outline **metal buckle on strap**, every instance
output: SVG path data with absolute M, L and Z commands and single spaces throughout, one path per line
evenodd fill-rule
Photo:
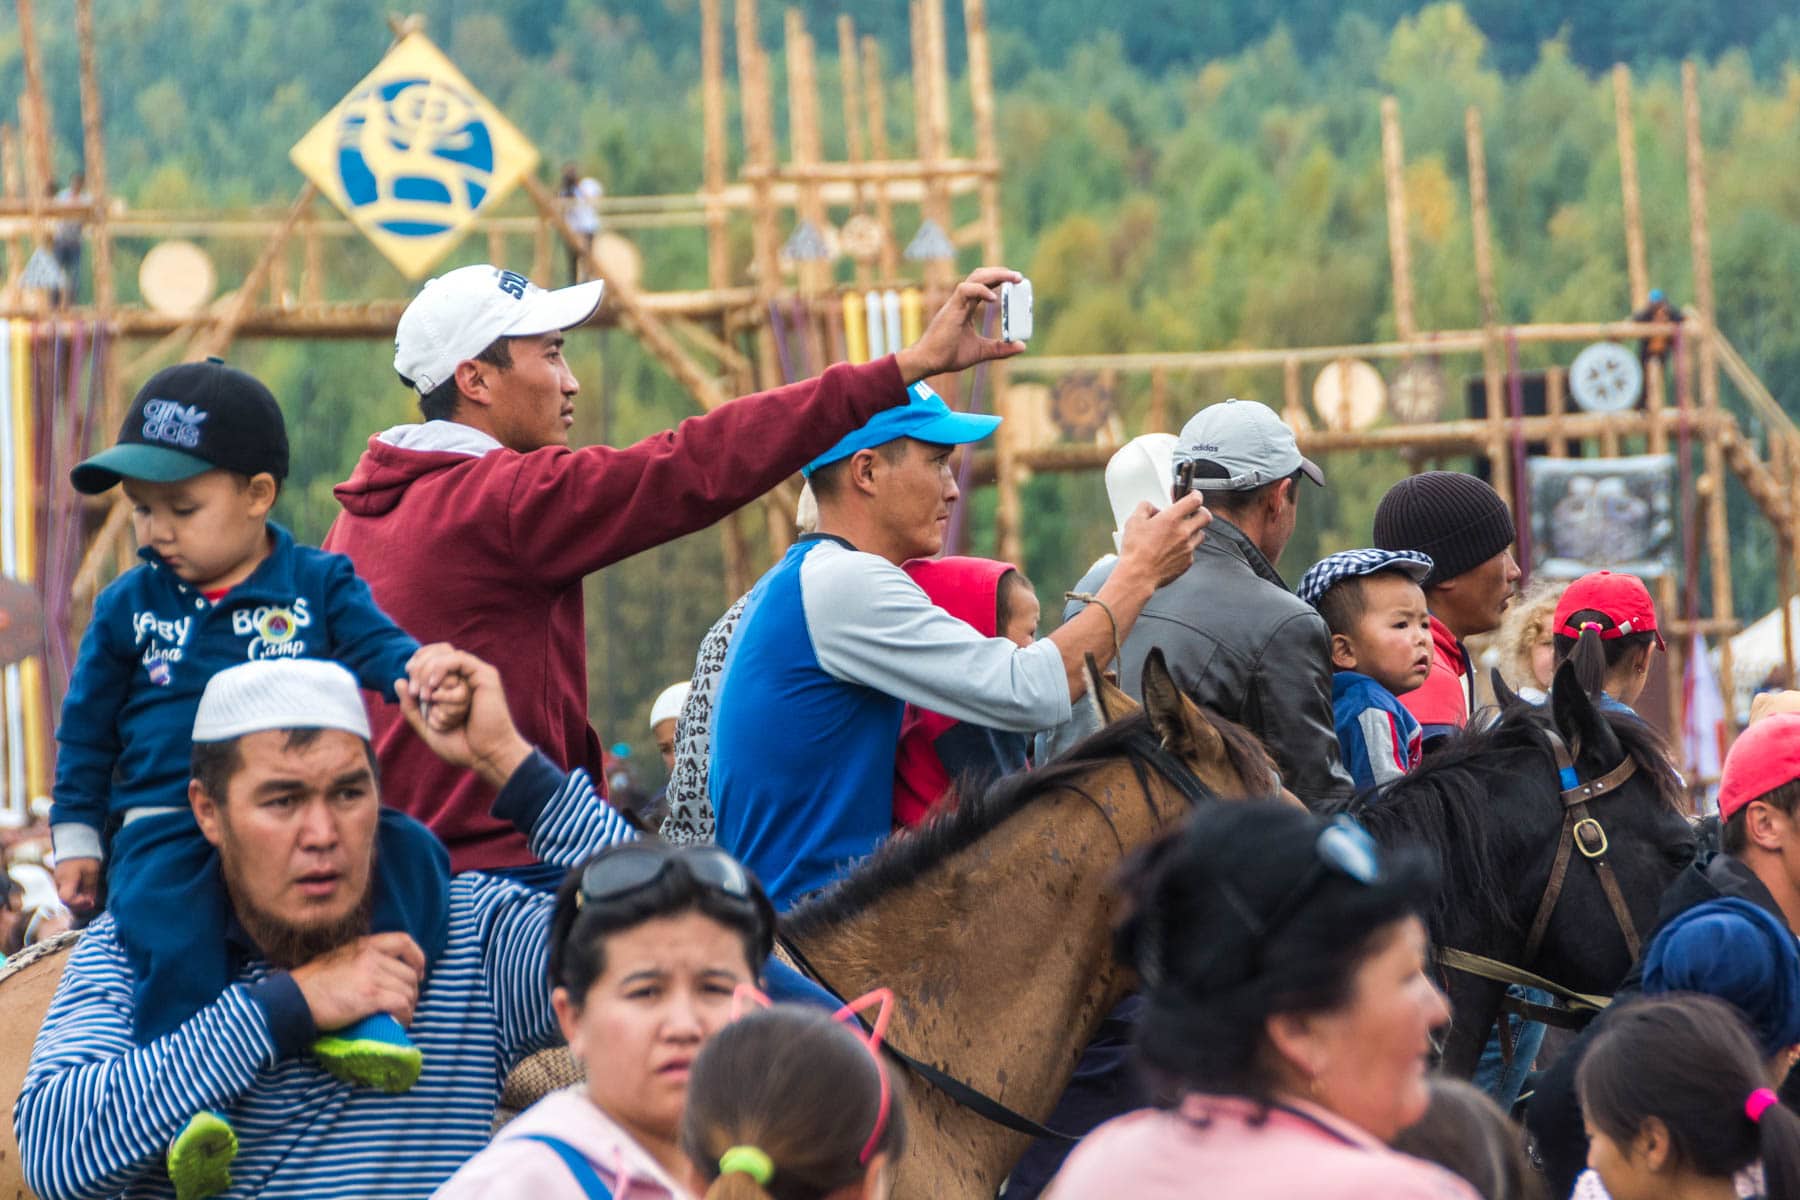
M 1576 847 L 1583 855 L 1591 860 L 1600 858 L 1606 854 L 1608 849 L 1608 841 L 1603 827 L 1595 818 L 1588 816 L 1582 818 L 1575 823 L 1571 831 L 1571 835 Z M 1597 846 L 1590 848 L 1590 834 L 1593 839 L 1597 839 Z

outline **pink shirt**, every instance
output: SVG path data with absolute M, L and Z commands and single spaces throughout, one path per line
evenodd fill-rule
M 635 1140 L 591 1102 L 582 1083 L 548 1094 L 506 1125 L 490 1144 L 433 1193 L 433 1200 L 497 1200 L 511 1196 L 531 1200 L 584 1200 L 586 1195 L 565 1162 L 549 1147 L 521 1135 L 549 1134 L 568 1142 L 587 1159 L 617 1200 L 690 1200 L 689 1194 Z
M 1052 1200 L 1129 1196 L 1136 1200 L 1185 1200 L 1198 1194 L 1235 1200 L 1289 1200 L 1300 1195 L 1312 1200 L 1480 1200 L 1468 1184 L 1440 1167 L 1393 1151 L 1358 1129 L 1316 1106 L 1295 1101 L 1286 1108 L 1267 1109 L 1240 1098 L 1189 1094 L 1177 1110 L 1140 1110 L 1102 1125 L 1073 1151 L 1046 1195 Z

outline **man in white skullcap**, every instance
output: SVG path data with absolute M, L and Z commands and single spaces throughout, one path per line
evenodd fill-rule
M 197 821 L 214 847 L 230 910 L 231 976 L 216 999 L 147 1046 L 133 1040 L 133 970 L 107 914 L 88 927 L 72 954 L 39 1034 L 14 1115 L 26 1182 L 43 1196 L 162 1193 L 165 1155 L 192 1115 L 212 1110 L 238 1135 L 213 1143 L 219 1186 L 258 1197 L 418 1197 L 428 1194 L 488 1141 L 501 1083 L 513 1064 L 559 1038 L 545 973 L 554 896 L 477 871 L 450 876 L 441 847 L 429 863 L 384 834 L 402 816 L 382 808 L 366 717 L 353 677 L 332 662 L 282 659 L 247 663 L 213 676 L 198 709 L 190 800 Z M 468 722 L 446 733 L 429 728 L 409 687 L 400 704 L 415 733 L 449 764 L 472 771 L 497 794 L 493 811 L 525 832 L 535 856 L 568 867 L 633 834 L 620 816 L 597 799 L 585 771 L 563 772 L 525 742 L 513 725 L 495 669 L 467 654 L 435 647 L 414 681 L 427 690 L 459 670 L 470 683 Z M 340 1030 L 380 1013 L 397 1020 L 424 1055 L 416 1083 L 402 1095 L 346 1083 L 323 1070 L 312 1050 L 322 1031 Z

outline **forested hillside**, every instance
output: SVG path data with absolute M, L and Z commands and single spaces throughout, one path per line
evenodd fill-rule
M 1037 281 L 1040 350 L 1049 352 L 1302 345 L 1363 341 L 1393 334 L 1379 145 L 1379 97 L 1397 95 L 1404 121 L 1419 320 L 1429 328 L 1477 325 L 1463 142 L 1464 106 L 1483 110 L 1502 306 L 1507 320 L 1593 320 L 1624 314 L 1627 295 L 1609 64 L 1634 66 L 1639 161 L 1652 280 L 1680 301 L 1691 295 L 1678 60 L 1700 62 L 1720 323 L 1789 410 L 1800 409 L 1800 323 L 1793 300 L 1800 250 L 1800 13 L 1777 0 L 1574 3 L 1270 0 L 1242 3 L 991 1 L 1010 260 Z M 233 208 L 284 203 L 299 185 L 285 151 L 386 48 L 383 9 L 355 0 L 278 4 L 233 0 L 139 0 L 97 4 L 113 186 L 134 209 Z M 692 191 L 701 171 L 696 0 L 435 0 L 418 3 L 432 36 L 544 151 L 546 168 L 573 159 L 603 177 L 611 194 Z M 592 584 L 592 708 L 603 735 L 648 749 L 647 698 L 690 666 L 694 643 L 725 604 L 716 538 L 706 534 L 635 560 Z M 296 473 L 281 510 L 302 537 L 317 539 L 335 509 L 330 494 L 370 431 L 407 418 L 409 402 L 380 344 L 239 345 L 233 357 L 270 379 L 295 425 Z M 681 419 L 690 402 L 620 334 L 583 336 L 570 356 L 584 383 L 579 434 L 625 441 Z M 1110 540 L 1098 475 L 1035 480 L 1026 496 L 1027 568 L 1054 613 L 1062 591 Z M 1364 541 L 1379 490 L 1402 468 L 1394 457 L 1338 455 L 1328 463 L 1334 487 L 1309 501 L 1284 567 L 1292 580 L 1319 550 Z M 39 4 L 63 173 L 79 165 L 73 37 L 62 5 Z M 896 94 L 888 106 L 896 145 L 911 144 L 902 4 L 852 6 L 860 26 L 883 37 Z M 704 281 L 704 248 L 697 234 L 658 231 L 641 238 L 651 286 L 688 287 Z M 1741 617 L 1773 603 L 1772 545 L 1748 535 L 1736 546 Z M 1280 373 L 1245 373 L 1181 391 L 1184 408 L 1223 394 L 1278 396 Z M 366 248 L 350 242 L 336 252 L 365 268 L 366 291 L 398 293 L 399 279 Z M 0 95 L 22 88 L 15 29 L 0 25 Z M 835 46 L 833 5 L 804 4 L 822 50 Z M 780 8 L 763 4 L 766 43 L 779 46 Z M 960 5 L 950 3 L 953 70 L 960 70 Z M 982 498 L 972 527 L 985 536 L 992 497 Z M 957 146 L 969 150 L 964 97 Z M 820 86 L 838 86 L 829 60 Z

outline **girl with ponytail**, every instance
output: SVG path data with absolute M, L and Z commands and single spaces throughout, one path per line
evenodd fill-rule
M 1777 1101 L 1762 1053 L 1736 1009 L 1716 998 L 1692 993 L 1636 1001 L 1610 1017 L 1577 1071 L 1577 1087 L 1590 1139 L 1589 1162 L 1613 1200 L 1726 1200 L 1757 1194 L 1771 1200 L 1800 1200 L 1800 1118 Z M 1762 1184 L 1758 1190 L 1753 1169 L 1760 1163 Z
M 1573 662 L 1577 679 L 1589 694 L 1598 698 L 1601 708 L 1637 715 L 1632 708 L 1647 683 L 1655 651 L 1666 649 L 1649 592 L 1637 576 L 1598 570 L 1568 585 L 1557 605 L 1552 625 L 1556 663 Z
M 680 1136 L 682 1149 L 706 1185 L 705 1200 L 886 1200 L 906 1137 L 905 1105 L 900 1085 L 880 1057 L 878 1048 L 892 994 L 878 992 L 864 998 L 884 1004 L 872 1041 L 820 1010 L 783 1005 L 755 1010 L 715 1033 L 693 1066 Z

